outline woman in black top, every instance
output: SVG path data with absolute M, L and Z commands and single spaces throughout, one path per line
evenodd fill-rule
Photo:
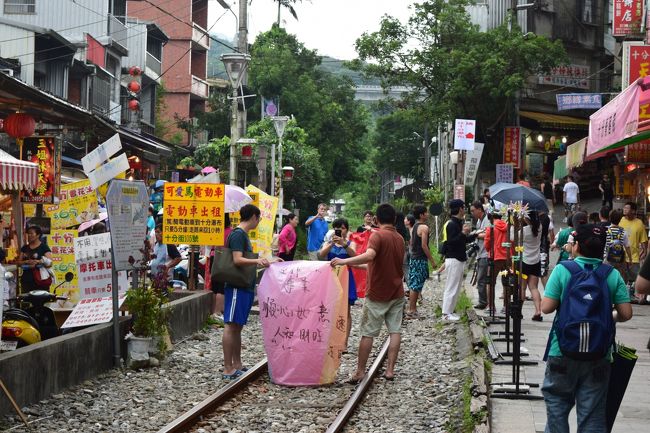
M 27 240 L 27 244 L 22 247 L 20 257 L 17 263 L 22 269 L 22 274 L 20 279 L 21 283 L 21 292 L 25 292 L 38 289 L 49 290 L 49 287 L 37 286 L 34 278 L 33 271 L 37 266 L 42 266 L 48 268 L 52 266 L 51 257 L 51 251 L 49 247 L 41 241 L 42 231 L 40 227 L 36 226 L 29 226 L 26 232 Z M 43 257 L 49 259 L 43 262 Z

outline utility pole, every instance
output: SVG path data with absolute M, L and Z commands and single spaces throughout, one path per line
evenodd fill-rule
M 247 38 L 248 34 L 247 21 L 247 12 L 248 0 L 240 0 L 239 5 L 239 18 L 238 41 L 237 49 L 242 54 L 248 54 L 248 42 Z M 247 69 L 243 76 L 240 87 L 242 90 L 242 106 L 243 110 L 238 112 L 239 126 L 239 137 L 244 137 L 246 134 L 247 116 L 246 107 L 246 98 L 244 98 L 243 90 L 243 86 L 247 85 Z

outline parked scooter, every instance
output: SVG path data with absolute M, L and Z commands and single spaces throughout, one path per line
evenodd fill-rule
M 74 276 L 73 272 L 67 272 L 63 281 L 50 292 L 43 290 L 35 290 L 19 295 L 13 299 L 21 307 L 28 303 L 28 308 L 8 308 L 3 311 L 2 332 L 2 350 L 12 350 L 42 341 L 60 335 L 60 331 L 56 324 L 54 312 L 45 304 L 59 300 L 67 300 L 67 297 L 55 296 L 56 290 L 62 285 L 73 280 Z M 14 279 L 13 273 L 5 273 L 5 279 Z

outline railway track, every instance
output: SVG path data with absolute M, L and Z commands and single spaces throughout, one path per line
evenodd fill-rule
M 173 433 L 197 431 L 201 426 L 212 421 L 218 422 L 226 406 L 240 398 L 244 400 L 248 398 L 245 394 L 252 389 L 263 390 L 270 380 L 267 373 L 267 362 L 266 358 L 247 371 L 239 378 L 214 393 L 185 413 L 159 430 L 158 433 Z M 367 373 L 351 394 L 344 404 L 331 403 L 332 399 L 325 403 L 318 403 L 303 406 L 311 409 L 318 408 L 323 409 L 324 414 L 319 418 L 323 420 L 327 419 L 329 424 L 324 423 L 322 430 L 328 433 L 342 432 L 379 372 L 387 355 L 389 339 L 387 338 L 381 347 Z M 272 403 L 273 409 L 285 407 L 282 403 Z M 286 387 L 288 395 L 296 387 Z M 332 419 L 335 407 L 340 408 L 336 414 L 336 417 Z M 246 407 L 247 403 L 243 403 L 242 408 Z M 342 388 L 340 395 L 346 389 Z M 259 402 L 253 404 L 260 406 Z M 332 396 L 335 401 L 336 396 Z

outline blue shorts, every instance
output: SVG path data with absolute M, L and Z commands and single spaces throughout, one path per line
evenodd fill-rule
M 226 286 L 224 292 L 225 297 L 224 312 L 224 323 L 235 323 L 241 326 L 246 325 L 253 303 L 255 295 L 253 291 L 229 287 Z

